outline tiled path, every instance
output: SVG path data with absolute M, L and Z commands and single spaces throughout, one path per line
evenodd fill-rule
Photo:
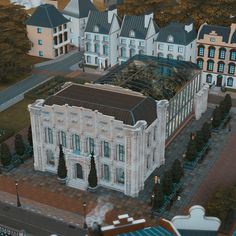
M 33 170 L 33 166 L 32 159 L 9 173 L 0 176 L 0 190 L 14 195 L 3 195 L 0 191 L 0 200 L 3 198 L 14 202 L 15 188 L 14 181 L 16 178 L 19 182 L 19 190 L 23 202 L 29 209 L 33 208 L 36 212 L 40 210 L 42 214 L 49 214 L 57 218 L 61 218 L 65 221 L 81 225 L 83 221 L 82 217 L 83 213 L 82 204 L 85 199 L 87 203 L 88 220 L 89 222 L 92 218 L 100 221 L 106 213 L 105 223 L 111 223 L 118 214 L 123 213 L 128 213 L 135 218 L 146 218 L 149 224 L 155 223 L 155 220 L 150 221 L 150 208 L 148 204 L 150 197 L 150 192 L 152 188 L 154 175 L 160 175 L 165 169 L 170 167 L 175 158 L 181 158 L 185 150 L 190 133 L 201 128 L 203 122 L 210 119 L 212 110 L 211 108 L 204 115 L 202 119 L 198 121 L 193 120 L 184 128 L 178 136 L 168 147 L 166 151 L 166 165 L 158 170 L 146 181 L 145 190 L 141 192 L 139 197 L 135 199 L 125 196 L 121 193 L 106 189 L 100 187 L 96 193 L 85 192 L 59 184 L 57 178 L 53 174 L 39 172 Z M 181 213 L 183 208 L 187 208 L 201 181 L 207 173 L 213 164 L 213 158 L 208 157 L 197 170 L 186 174 L 185 185 L 186 189 L 181 196 L 181 201 L 176 202 L 172 208 L 164 217 L 170 218 L 174 215 Z M 217 144 L 216 147 L 221 148 L 222 142 L 227 142 L 228 134 L 223 132 L 216 137 Z M 235 127 L 235 118 L 232 126 Z M 217 155 L 211 154 L 217 158 Z M 95 212 L 91 210 L 95 208 Z M 208 166 L 205 168 L 201 167 Z M 59 210 L 54 208 L 59 208 Z

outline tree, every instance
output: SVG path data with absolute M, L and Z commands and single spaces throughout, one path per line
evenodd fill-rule
M 165 195 L 169 196 L 172 192 L 172 186 L 173 184 L 172 179 L 172 175 L 171 171 L 166 171 L 164 174 L 162 182 L 163 192 Z
M 225 113 L 229 113 L 230 110 L 232 106 L 232 102 L 231 95 L 230 94 L 226 94 L 224 99 L 225 105 Z
M 94 154 L 92 151 L 91 155 L 90 170 L 90 172 L 88 178 L 89 185 L 92 189 L 93 188 L 97 187 L 97 175 L 96 166 L 94 158 Z
M 5 166 L 9 165 L 11 162 L 11 158 L 12 158 L 8 145 L 6 143 L 2 143 L 0 149 L 0 156 L 2 165 Z
M 198 152 L 200 152 L 202 149 L 205 143 L 204 141 L 204 137 L 202 131 L 203 130 L 200 130 L 196 132 L 196 147 Z
M 221 117 L 222 117 L 220 108 L 218 106 L 214 109 L 213 114 L 212 127 L 215 128 L 219 127 L 221 123 Z
M 0 23 L 1 27 L 0 34 L 0 82 L 7 82 L 12 79 L 22 74 L 29 73 L 32 67 L 32 61 L 28 58 L 27 54 L 30 49 L 31 44 L 27 36 L 27 32 L 25 22 L 28 17 L 27 13 L 22 6 L 14 4 L 4 5 L 0 5 Z
M 59 162 L 57 172 L 58 177 L 61 179 L 65 179 L 67 176 L 67 170 L 65 160 L 63 149 L 61 144 L 60 143 L 59 150 Z
M 157 209 L 161 208 L 164 202 L 164 198 L 163 189 L 161 184 L 158 183 L 154 185 L 156 185 L 156 192 L 154 192 L 153 207 L 152 205 L 153 209 Z
M 28 141 L 30 146 L 32 147 L 33 145 L 32 135 L 32 131 L 31 126 L 29 126 L 28 131 Z
M 184 174 L 184 171 L 180 161 L 177 158 L 172 165 L 171 170 L 172 175 L 172 179 L 174 183 L 179 183 L 181 179 Z
M 206 122 L 203 124 L 201 131 L 202 130 L 203 137 L 204 143 L 207 143 L 211 137 L 211 133 L 210 124 Z
M 21 134 L 17 134 L 15 137 L 15 151 L 17 155 L 21 156 L 23 155 L 25 151 L 25 147 L 23 139 Z
M 196 141 L 195 139 L 190 139 L 190 140 L 187 147 L 186 155 L 186 159 L 189 161 L 194 161 L 196 157 L 197 152 L 197 148 Z

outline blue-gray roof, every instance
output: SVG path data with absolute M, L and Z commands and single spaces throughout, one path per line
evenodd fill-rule
M 66 23 L 68 22 L 68 19 L 67 19 L 58 11 L 54 5 L 48 4 L 44 4 L 37 7 L 37 8 L 29 19 L 27 19 L 26 24 L 26 25 L 30 25 L 35 26 L 49 28 L 53 28 Z
M 112 24 L 108 22 L 108 11 L 101 12 L 97 11 L 90 11 L 90 12 L 86 26 L 85 32 L 94 32 L 94 27 L 97 26 L 98 26 L 99 31 L 96 33 L 105 34 L 109 34 L 111 25 Z M 119 23 L 121 22 L 115 13 L 113 16 L 117 17 Z
M 217 235 L 217 231 L 213 231 L 197 230 L 182 230 L 178 229 L 179 233 L 180 231 L 181 236 L 215 236 Z
M 121 27 L 120 37 L 130 37 L 130 32 L 132 29 L 135 33 L 135 37 L 133 38 L 140 39 L 145 39 L 147 34 L 148 28 L 149 27 L 145 28 L 145 15 L 142 15 L 138 16 L 125 16 L 123 20 L 122 29 Z M 156 33 L 159 31 L 159 28 L 152 18 L 152 22 L 153 21 Z
M 228 43 L 230 34 L 230 29 L 229 27 L 217 26 L 213 25 L 209 25 L 205 24 L 200 30 L 199 34 L 198 39 L 203 39 L 203 38 L 205 34 L 209 34 L 213 31 L 215 31 L 218 36 L 222 36 L 222 38 L 223 42 Z
M 193 28 L 191 31 L 187 32 L 185 29 L 185 24 L 182 23 L 172 22 L 171 23 L 164 27 L 160 29 L 159 33 L 157 37 L 157 42 L 168 42 L 168 38 L 170 35 L 173 36 L 174 42 L 173 42 L 174 44 L 187 45 L 193 41 L 197 38 L 197 33 L 194 27 Z
M 231 44 L 236 43 L 236 29 L 231 38 L 231 43 L 230 41 Z
M 89 11 L 93 10 L 94 11 L 96 10 L 95 6 L 93 4 L 90 0 L 70 0 L 70 1 L 64 9 L 63 12 L 63 14 L 77 18 L 83 18 L 88 17 Z

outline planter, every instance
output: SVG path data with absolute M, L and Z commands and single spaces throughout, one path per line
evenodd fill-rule
M 67 178 L 68 177 L 64 178 L 57 177 L 57 178 L 59 182 L 59 183 L 64 184 L 66 183 Z
M 97 190 L 98 186 L 94 187 L 87 186 L 89 187 L 86 189 L 90 192 L 95 192 Z

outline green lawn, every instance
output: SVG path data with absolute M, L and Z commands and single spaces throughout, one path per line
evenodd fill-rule
M 29 113 L 27 109 L 28 104 L 29 104 L 35 101 L 33 99 L 25 98 L 25 99 L 18 103 L 12 106 L 6 110 L 1 112 L 0 113 L 0 128 L 6 128 L 12 130 L 16 133 L 18 132 L 27 126 L 31 125 L 30 124 L 30 118 Z

